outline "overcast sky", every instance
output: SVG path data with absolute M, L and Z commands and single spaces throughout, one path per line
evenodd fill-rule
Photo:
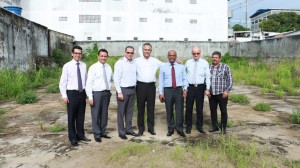
M 300 0 L 247 0 L 248 4 L 247 11 L 248 20 L 248 24 L 249 26 L 250 19 L 249 17 L 253 14 L 259 9 L 275 9 L 273 8 L 280 9 L 300 9 Z M 238 24 L 244 25 L 245 23 L 245 2 L 246 0 L 229 0 L 228 5 L 229 9 L 232 9 L 233 13 L 233 17 L 230 21 L 231 25 Z

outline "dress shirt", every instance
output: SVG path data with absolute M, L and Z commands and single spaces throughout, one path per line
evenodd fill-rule
M 121 87 L 131 87 L 136 85 L 136 65 L 135 60 L 130 61 L 124 56 L 122 59 L 117 61 L 114 66 L 114 81 L 117 93 L 122 93 L 121 91 Z
M 196 81 L 194 81 L 194 69 L 196 60 L 192 58 L 187 61 L 185 65 L 186 67 L 187 82 L 190 84 L 202 84 L 206 83 L 206 89 L 209 90 L 210 88 L 210 72 L 209 65 L 207 61 L 201 58 L 200 57 L 197 61 L 197 70 L 195 71 L 196 73 Z
M 158 88 L 159 94 L 162 94 L 163 92 L 163 88 L 166 87 L 172 87 L 172 75 L 171 71 L 172 67 L 171 63 L 165 63 L 160 69 L 159 80 L 159 84 Z M 187 90 L 187 82 L 186 77 L 185 66 L 177 63 L 178 62 L 174 62 L 175 73 L 176 79 L 176 84 L 177 88 L 179 86 L 183 87 L 184 90 Z
M 164 63 L 159 60 L 150 56 L 147 60 L 144 56 L 142 56 L 135 59 L 137 67 L 137 81 L 148 83 L 152 82 L 156 82 L 156 73 L 158 68 Z
M 104 64 L 100 63 L 98 60 L 98 62 L 94 64 L 89 68 L 87 77 L 86 88 L 86 93 L 89 99 L 89 100 L 93 100 L 93 91 L 99 91 L 110 90 L 111 88 L 111 83 L 113 79 L 112 69 L 111 69 L 110 65 L 106 63 Z M 103 74 L 103 65 L 105 66 L 105 68 L 108 84 L 109 88 L 107 90 L 106 87 L 105 82 Z
M 62 98 L 67 98 L 67 90 L 78 90 L 78 86 L 77 67 L 77 60 L 76 62 L 73 58 L 72 60 L 68 62 L 63 66 L 62 73 L 59 84 L 60 91 L 62 96 Z M 79 65 L 81 76 L 83 89 L 85 89 L 86 79 L 86 64 L 83 62 L 79 61 Z
M 233 80 L 231 71 L 228 65 L 226 64 L 220 63 L 218 67 L 214 67 L 213 65 L 210 66 L 211 80 L 211 87 L 210 92 L 211 90 L 212 95 L 216 95 L 221 94 L 225 91 L 229 92 L 231 89 L 233 84 Z

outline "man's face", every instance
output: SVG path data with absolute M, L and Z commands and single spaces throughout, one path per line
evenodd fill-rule
M 74 49 L 74 50 L 71 54 L 74 60 L 76 61 L 80 61 L 82 57 L 82 50 L 78 49 Z
M 219 56 L 217 55 L 212 55 L 212 64 L 215 65 L 219 65 L 219 64 L 221 60 Z
M 149 58 L 151 54 L 152 50 L 151 46 L 147 45 L 146 44 L 143 48 L 143 55 L 145 58 Z
M 201 54 L 200 50 L 198 49 L 193 49 L 192 54 L 194 59 L 197 60 L 200 58 Z
M 105 64 L 107 62 L 108 56 L 106 52 L 100 52 L 98 56 L 98 59 L 101 64 Z
M 125 57 L 129 60 L 131 61 L 133 57 L 134 53 L 134 49 L 130 48 L 127 48 L 125 52 Z
M 168 54 L 168 59 L 170 63 L 174 63 L 176 61 L 177 55 L 175 51 L 169 51 Z

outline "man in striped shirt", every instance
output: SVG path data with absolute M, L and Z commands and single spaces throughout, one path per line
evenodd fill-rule
M 233 81 L 231 70 L 227 64 L 221 63 L 221 53 L 217 51 L 216 51 L 212 53 L 212 65 L 210 66 L 211 80 L 210 94 L 208 95 L 209 99 L 210 109 L 211 113 L 212 127 L 209 131 L 210 132 L 214 132 L 219 130 L 218 124 L 217 121 L 217 106 L 219 105 L 221 113 L 221 122 L 220 127 L 222 131 L 223 134 L 226 134 L 227 120 L 228 117 L 227 112 L 228 95 L 231 89 L 232 89 Z

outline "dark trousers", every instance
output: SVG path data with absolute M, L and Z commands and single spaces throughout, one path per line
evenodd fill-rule
M 154 82 L 150 83 L 137 82 L 136 92 L 137 96 L 137 104 L 138 114 L 137 123 L 139 131 L 140 132 L 144 132 L 145 128 L 144 119 L 145 109 L 145 105 L 147 102 L 147 122 L 148 130 L 150 131 L 154 131 L 154 111 L 155 103 L 156 89 L 155 84 Z
M 175 126 L 174 119 L 175 118 L 174 115 L 173 110 L 174 112 L 174 106 L 175 104 L 176 122 L 176 128 L 178 132 L 182 132 L 183 130 L 183 103 L 184 103 L 182 87 L 178 87 L 176 88 L 164 88 L 165 105 L 166 107 L 167 115 L 168 131 L 174 131 Z
M 206 85 L 205 84 L 201 84 L 196 87 L 193 86 L 195 85 L 189 85 L 187 94 L 186 103 L 186 109 L 185 118 L 186 130 L 191 130 L 192 128 L 192 124 L 193 108 L 195 100 L 196 100 L 196 115 L 197 113 L 196 125 L 197 129 L 199 129 L 203 127 L 203 110 L 204 98 L 204 94 L 206 87 Z
M 117 98 L 118 110 L 117 117 L 118 129 L 118 133 L 121 135 L 125 135 L 126 132 L 131 132 L 133 131 L 132 124 L 132 120 L 134 111 L 135 95 L 135 88 L 122 88 L 121 86 L 121 90 L 123 94 L 124 100 L 122 101 L 118 99 Z M 125 118 L 125 128 L 124 125 L 124 116 Z M 118 94 L 117 92 L 116 94 Z
M 68 134 L 70 142 L 73 139 L 77 140 L 78 138 L 82 138 L 85 136 L 84 131 L 85 107 L 86 109 L 86 95 L 85 91 L 81 92 L 73 90 L 67 90 L 67 95 L 69 102 L 67 105 L 68 121 Z
M 108 108 L 110 101 L 111 94 L 110 91 L 94 91 L 93 94 L 93 99 L 94 103 L 91 107 L 92 126 L 93 130 L 94 138 L 100 138 L 101 135 L 106 135 L 107 133 L 106 131 L 108 119 Z
M 211 114 L 212 127 L 214 128 L 218 128 L 217 113 L 217 108 L 218 104 L 221 112 L 221 129 L 226 129 L 227 125 L 227 117 L 228 119 L 227 110 L 228 97 L 224 98 L 223 99 L 222 94 L 218 94 L 220 95 L 212 95 L 209 99 L 210 108 Z

